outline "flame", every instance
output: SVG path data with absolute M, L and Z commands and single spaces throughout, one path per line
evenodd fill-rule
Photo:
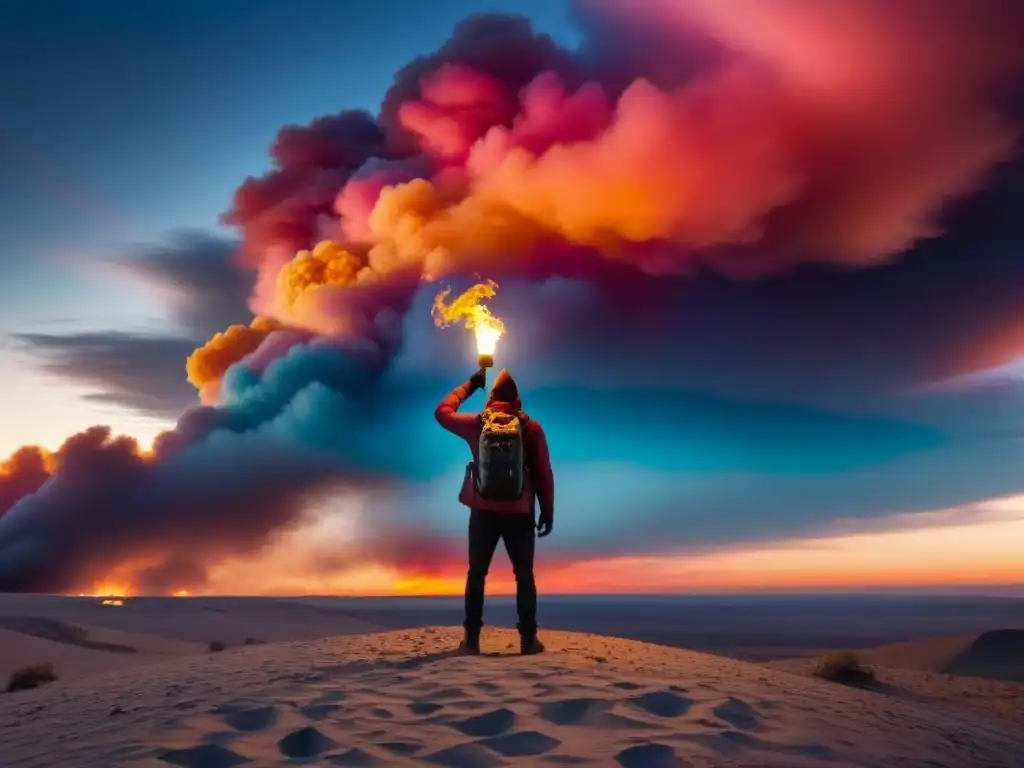
M 501 330 L 495 327 L 488 325 L 479 325 L 474 330 L 478 354 L 486 354 L 493 355 L 496 349 L 496 345 L 502 334 Z
M 124 605 L 124 601 L 121 599 L 104 599 L 101 601 L 101 605 L 122 607 Z
M 191 596 L 189 591 L 184 589 L 180 589 L 172 593 L 172 597 L 189 597 Z
M 482 301 L 495 297 L 498 285 L 493 281 L 488 281 L 471 287 L 450 302 L 445 302 L 451 290 L 446 289 L 438 294 L 435 299 L 432 314 L 436 326 L 440 328 L 446 327 L 463 320 L 466 328 L 474 333 L 478 354 L 493 355 L 498 341 L 505 333 L 504 323 L 492 313 Z

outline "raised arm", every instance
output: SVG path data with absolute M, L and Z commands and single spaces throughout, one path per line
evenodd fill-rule
M 479 426 L 478 414 L 464 413 L 459 413 L 458 409 L 467 398 L 479 388 L 470 380 L 451 391 L 439 404 L 435 410 L 435 418 L 440 425 L 450 432 L 468 441 L 473 440 L 477 433 Z

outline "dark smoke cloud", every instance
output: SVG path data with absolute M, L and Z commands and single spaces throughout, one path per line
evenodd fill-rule
M 307 126 L 290 125 L 280 131 L 270 150 L 270 156 L 277 168 L 261 176 L 247 178 L 236 192 L 231 209 L 222 216 L 224 223 L 237 227 L 242 233 L 247 263 L 258 264 L 271 252 L 287 262 L 300 249 L 309 248 L 319 240 L 340 235 L 333 213 L 335 198 L 348 179 L 369 159 L 385 155 L 385 132 L 368 112 L 357 110 L 347 110 L 334 115 L 319 118 Z
M 135 253 L 112 260 L 109 265 L 164 306 L 176 331 L 162 334 L 115 331 L 64 334 L 46 333 L 14 333 L 13 340 L 33 357 L 41 370 L 89 388 L 88 400 L 124 407 L 145 414 L 173 420 L 197 402 L 194 388 L 186 381 L 184 360 L 211 336 L 229 324 L 248 320 L 247 301 L 253 285 L 253 276 L 234 262 L 238 241 L 197 232 L 182 232 L 169 237 L 167 243 L 140 247 Z
M 184 338 L 113 332 L 49 334 L 34 333 L 16 334 L 12 337 L 36 359 L 40 370 L 95 390 L 85 396 L 88 400 L 116 405 L 163 418 L 176 419 L 183 410 L 196 402 L 195 390 L 186 381 L 182 362 L 201 341 Z
M 545 363 L 530 361 L 536 353 L 566 369 L 587 368 L 603 356 L 612 355 L 616 365 L 601 366 L 599 374 L 605 382 L 652 381 L 658 384 L 708 390 L 744 397 L 854 404 L 873 403 L 893 393 L 1002 364 L 1024 355 L 1024 261 L 1020 257 L 1024 223 L 1018 213 L 1024 205 L 1024 162 L 1017 160 L 1003 165 L 993 177 L 991 187 L 951 209 L 942 221 L 946 234 L 918 245 L 887 267 L 853 271 L 805 267 L 787 274 L 753 282 L 735 282 L 710 274 L 672 280 L 622 274 L 611 291 L 601 286 L 572 288 L 556 299 L 536 302 L 525 312 L 509 304 L 506 317 L 517 329 L 517 346 L 531 351 L 515 364 L 543 376 Z
M 215 236 L 202 232 L 184 231 L 172 235 L 165 244 L 141 247 L 137 253 L 113 260 L 113 264 L 125 272 L 128 277 L 156 290 L 158 298 L 163 300 L 175 323 L 190 338 L 205 339 L 228 325 L 247 320 L 249 316 L 247 301 L 253 286 L 253 275 L 237 264 L 234 257 L 239 244 L 235 239 Z

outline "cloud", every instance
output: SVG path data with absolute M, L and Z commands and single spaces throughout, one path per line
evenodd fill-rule
M 93 390 L 85 398 L 98 402 L 109 403 L 147 414 L 173 420 L 196 401 L 195 390 L 186 382 L 183 361 L 195 348 L 196 341 L 178 337 L 165 337 L 113 332 L 98 332 L 77 334 L 42 334 L 34 333 L 14 334 L 13 339 L 31 352 L 41 370 Z
M 534 294 L 520 304 L 499 296 L 497 305 L 515 334 L 507 350 L 538 377 L 556 360 L 560 371 L 592 370 L 600 359 L 610 361 L 593 374 L 608 382 L 639 382 L 701 389 L 744 397 L 851 404 L 877 401 L 880 397 L 965 373 L 990 368 L 1024 356 L 1024 221 L 1017 213 L 1024 204 L 1024 160 L 1006 162 L 992 174 L 990 186 L 960 204 L 949 207 L 942 221 L 947 233 L 917 245 L 891 264 L 860 270 L 808 267 L 759 281 L 735 282 L 710 274 L 667 279 L 624 274 L 611 287 L 561 285 L 552 295 Z
M 249 317 L 248 300 L 253 284 L 252 274 L 236 263 L 235 257 L 239 244 L 236 240 L 195 231 L 185 231 L 170 234 L 164 243 L 140 247 L 137 252 L 114 259 L 110 263 L 146 288 L 152 290 L 166 305 L 177 326 L 184 330 L 187 337 L 205 339 L 227 325 L 245 320 Z
M 195 389 L 186 381 L 185 360 L 214 333 L 232 322 L 245 321 L 248 315 L 247 303 L 254 279 L 234 262 L 238 241 L 199 232 L 180 232 L 169 235 L 165 243 L 139 247 L 133 255 L 116 257 L 106 264 L 117 277 L 128 280 L 165 307 L 168 315 L 167 329 L 161 333 L 138 333 L 119 331 L 96 331 L 84 333 L 14 333 L 11 338 L 34 359 L 42 371 L 88 388 L 87 399 L 123 407 L 145 414 L 173 420 L 196 402 Z
M 100 427 L 74 436 L 48 460 L 45 483 L 30 460 L 12 464 L 2 475 L 8 507 L 0 519 L 0 589 L 70 589 L 124 568 L 140 583 L 202 580 L 222 558 L 250 557 L 302 521 L 308 504 L 343 488 L 388 499 L 361 517 L 356 543 L 334 567 L 375 560 L 399 570 L 431 572 L 464 532 L 464 514 L 453 498 L 467 450 L 432 423 L 432 406 L 461 376 L 439 372 L 461 349 L 455 332 L 429 334 L 424 304 L 444 283 L 493 277 L 502 287 L 492 307 L 510 328 L 498 351 L 520 380 L 527 407 L 546 425 L 556 461 L 561 556 L 639 552 L 683 542 L 696 547 L 812 532 L 850 516 L 876 518 L 1019 491 L 1014 440 L 988 426 L 1013 423 L 1003 398 L 968 413 L 966 399 L 938 400 L 908 394 L 920 383 L 1000 363 L 1020 352 L 1020 164 L 1013 161 L 1021 118 L 1002 90 L 1024 62 L 1012 28 L 1016 7 L 867 2 L 841 5 L 788 1 L 775 16 L 697 0 L 679 3 L 617 4 L 644 26 L 655 22 L 683 57 L 668 67 L 628 45 L 605 59 L 606 47 L 632 34 L 611 3 L 604 36 L 579 55 L 559 49 L 517 16 L 466 20 L 440 49 L 400 70 L 378 117 L 352 109 L 281 129 L 271 148 L 272 170 L 241 183 L 223 221 L 239 230 L 243 263 L 256 273 L 250 310 L 190 357 L 189 373 L 209 405 L 190 410 L 145 453 Z M 159 288 L 186 339 L 236 310 L 240 287 L 225 260 L 152 254 L 120 269 Z M 27 342 L 55 354 L 58 342 L 38 335 Z M 174 246 L 226 256 L 214 243 Z

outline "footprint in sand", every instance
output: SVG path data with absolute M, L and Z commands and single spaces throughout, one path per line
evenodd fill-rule
M 189 748 L 170 750 L 160 755 L 159 760 L 170 765 L 182 768 L 232 768 L 251 762 L 249 758 L 218 745 L 212 744 L 204 744 Z
M 560 741 L 537 731 L 523 731 L 486 739 L 480 742 L 486 747 L 507 757 L 537 756 L 548 752 L 561 745 Z
M 306 759 L 315 757 L 335 747 L 337 743 L 312 726 L 308 726 L 301 729 L 291 732 L 278 742 L 278 748 L 282 755 L 289 758 Z
M 760 726 L 758 712 L 749 703 L 734 697 L 729 697 L 712 709 L 712 713 L 721 720 L 740 730 L 757 730 Z
M 457 745 L 432 754 L 424 758 L 425 761 L 448 768 L 490 768 L 504 764 L 502 760 L 498 755 L 479 744 L 471 743 Z
M 264 706 L 231 712 L 222 718 L 225 724 L 236 731 L 249 732 L 261 731 L 271 727 L 276 724 L 280 716 L 279 708 L 272 706 Z
M 509 731 L 514 727 L 516 720 L 516 714 L 507 708 L 500 708 L 456 722 L 450 723 L 452 727 L 466 735 L 476 738 L 483 738 L 499 736 Z
M 628 700 L 629 704 L 653 716 L 664 718 L 676 718 L 686 714 L 693 705 L 693 701 L 670 690 L 665 690 L 643 694 Z
M 444 708 L 445 705 L 429 701 L 415 701 L 408 704 L 408 707 L 411 712 L 416 715 L 429 715 L 439 711 Z
M 555 701 L 543 704 L 539 708 L 539 716 L 544 720 L 555 725 L 579 725 L 591 722 L 596 718 L 610 709 L 613 702 L 606 700 L 591 698 L 576 698 Z
M 618 764 L 624 768 L 688 768 L 691 764 L 677 755 L 672 747 L 664 744 L 650 743 L 630 747 L 618 753 L 615 758 Z

